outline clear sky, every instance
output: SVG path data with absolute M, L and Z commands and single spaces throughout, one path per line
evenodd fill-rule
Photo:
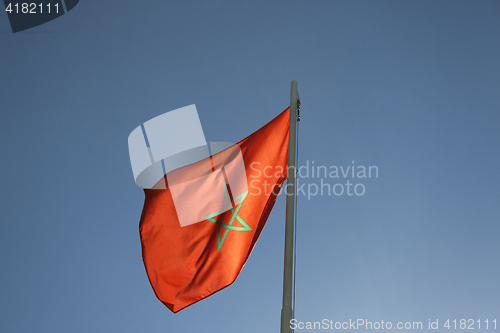
M 0 190 L 0 332 L 279 332 L 281 306 L 285 204 L 280 197 L 246 266 L 232 286 L 174 315 L 155 298 L 142 263 L 138 226 L 145 194 L 134 184 L 126 138 L 135 127 L 157 115 L 195 103 L 208 141 L 237 142 L 265 124 L 289 105 L 290 82 L 297 79 L 302 103 L 300 130 L 300 164 L 331 166 L 378 166 L 378 178 L 323 178 L 325 184 L 362 183 L 365 195 L 300 195 L 298 211 L 296 316 L 299 321 L 366 319 L 375 321 L 438 321 L 441 329 L 446 319 L 496 320 L 500 330 L 500 211 L 499 204 L 500 48 L 500 4 L 499 0 L 470 1 L 129 1 L 82 0 L 71 12 L 46 24 L 12 35 L 6 13 L 0 15 L 0 141 L 2 186 Z M 299 178 L 305 190 L 321 184 L 321 178 Z

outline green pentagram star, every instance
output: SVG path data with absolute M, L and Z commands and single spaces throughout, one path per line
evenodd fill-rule
M 248 193 L 248 190 L 230 200 L 228 191 L 226 183 L 224 181 L 223 205 L 223 209 L 222 209 L 203 218 L 218 225 L 217 241 L 218 245 L 218 252 L 220 250 L 229 231 L 229 230 L 242 231 L 248 231 L 253 229 L 238 216 L 238 212 Z M 222 223 L 222 215 L 226 210 L 227 205 L 231 205 L 230 211 L 232 215 L 231 219 L 228 224 Z M 235 219 L 239 221 L 242 226 L 240 227 L 234 226 L 232 225 Z M 237 208 L 233 208 L 233 203 L 238 200 L 240 200 L 236 207 Z M 221 238 L 221 228 L 225 229 L 223 234 Z M 214 219 L 214 217 L 218 216 L 220 215 L 219 219 Z

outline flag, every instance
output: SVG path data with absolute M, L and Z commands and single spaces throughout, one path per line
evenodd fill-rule
M 234 282 L 250 255 L 263 229 L 283 183 L 287 176 L 289 124 L 289 107 L 269 123 L 235 145 L 212 155 L 208 159 L 171 171 L 160 181 L 167 186 L 160 189 L 145 189 L 145 200 L 139 227 L 144 265 L 151 285 L 157 298 L 166 306 L 175 313 L 225 288 Z M 232 172 L 242 166 L 245 172 Z M 207 173 L 206 168 L 207 162 L 211 170 Z M 243 164 L 239 163 L 238 156 L 242 157 Z M 188 201 L 190 206 L 182 205 Z M 186 202 L 181 198 L 190 198 Z M 192 223 L 193 218 L 199 222 Z M 209 202 L 219 203 L 214 205 Z

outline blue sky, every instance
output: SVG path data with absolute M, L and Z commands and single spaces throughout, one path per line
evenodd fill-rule
M 300 163 L 330 166 L 378 166 L 379 178 L 349 180 L 367 188 L 363 196 L 298 196 L 296 319 L 303 321 L 365 319 L 397 322 L 439 320 L 441 330 L 445 319 L 500 320 L 499 213 L 500 38 L 500 1 L 493 1 L 158 1 L 82 1 L 70 12 L 52 22 L 12 35 L 6 14 L 0 15 L 0 51 L 1 173 L 4 182 L 0 190 L 0 332 L 273 332 L 279 331 L 282 287 L 285 198 L 280 197 L 251 256 L 236 282 L 230 287 L 174 315 L 155 298 L 142 263 L 138 226 L 144 195 L 134 182 L 127 149 L 127 135 L 138 125 L 162 113 L 195 103 L 208 141 L 237 142 L 265 124 L 289 105 L 290 82 L 297 79 L 301 98 Z M 301 184 L 319 184 L 320 179 L 304 178 Z M 347 181 L 341 179 L 323 179 L 331 185 Z

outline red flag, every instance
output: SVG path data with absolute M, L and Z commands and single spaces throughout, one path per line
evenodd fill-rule
M 236 191 L 232 178 L 230 170 L 221 174 L 224 178 L 222 185 L 210 192 L 210 186 L 216 183 L 206 178 L 196 178 L 199 173 L 203 173 L 203 161 L 173 171 L 163 178 L 168 182 L 167 189 L 146 189 L 144 206 L 140 223 L 140 232 L 143 259 L 149 280 L 158 299 L 175 313 L 192 304 L 203 299 L 233 283 L 247 260 L 263 229 L 282 185 L 287 176 L 288 143 L 289 129 L 289 107 L 278 116 L 266 125 L 237 144 L 244 162 L 244 174 L 239 181 L 246 183 L 247 192 Z M 205 202 L 206 193 L 224 198 L 225 205 L 230 205 L 230 209 L 215 211 L 208 214 L 198 223 L 181 226 L 185 214 L 197 215 L 198 206 L 180 208 L 175 198 L 188 195 L 191 202 Z M 236 155 L 230 148 L 210 157 L 210 166 L 213 171 L 221 167 L 219 161 L 227 161 L 229 155 Z M 190 179 L 197 188 L 196 193 L 189 192 L 183 180 Z M 171 181 L 177 178 L 176 185 Z M 230 164 L 223 168 L 228 169 Z

